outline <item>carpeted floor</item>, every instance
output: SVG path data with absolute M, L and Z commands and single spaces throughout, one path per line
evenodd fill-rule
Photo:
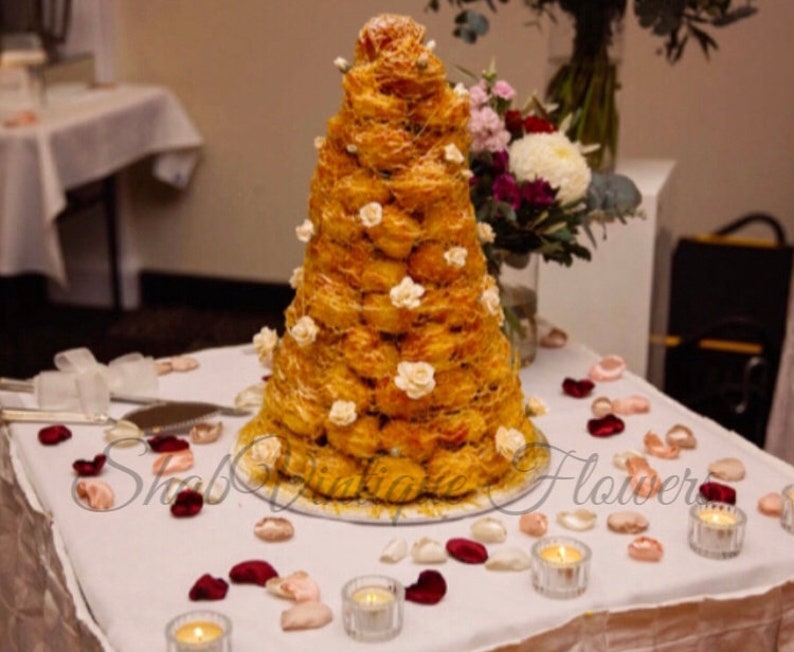
M 45 369 L 53 369 L 53 355 L 59 351 L 82 346 L 88 347 L 100 362 L 108 362 L 117 356 L 136 351 L 146 355 L 161 357 L 212 347 L 250 342 L 252 337 L 264 325 L 283 330 L 283 305 L 264 305 L 262 309 L 181 305 L 155 305 L 117 314 L 111 310 L 68 306 L 53 304 L 26 288 L 11 297 L 5 295 L 4 316 L 0 328 L 0 376 L 28 378 Z

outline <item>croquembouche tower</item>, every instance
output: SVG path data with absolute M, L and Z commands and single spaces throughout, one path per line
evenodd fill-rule
M 370 20 L 359 33 L 352 65 L 339 59 L 344 97 L 340 111 L 327 123 L 327 136 L 317 139 L 319 158 L 311 184 L 308 219 L 297 233 L 307 243 L 303 265 L 292 278 L 297 293 L 286 312 L 286 332 L 272 345 L 272 375 L 267 383 L 261 412 L 239 432 L 237 443 L 252 478 L 303 482 L 313 493 L 340 502 L 355 498 L 388 505 L 456 499 L 494 487 L 523 482 L 523 473 L 548 452 L 526 414 L 519 379 L 510 361 L 509 343 L 499 328 L 503 319 L 496 283 L 487 273 L 468 190 L 468 92 L 448 85 L 444 68 L 425 39 L 425 29 L 406 16 L 382 15 Z

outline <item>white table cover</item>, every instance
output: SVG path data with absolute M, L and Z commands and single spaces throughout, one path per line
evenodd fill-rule
M 585 431 L 592 399 L 573 399 L 559 389 L 565 376 L 583 378 L 596 355 L 582 346 L 571 344 L 561 350 L 541 350 L 535 363 L 521 372 L 525 391 L 546 401 L 550 413 L 535 420 L 554 448 L 548 476 L 530 495 L 494 514 L 508 525 L 507 544 L 529 550 L 534 540 L 518 530 L 519 514 L 538 509 L 549 515 L 551 535 L 566 532 L 553 519 L 558 511 L 585 508 L 598 513 L 596 528 L 576 535 L 593 549 L 590 585 L 582 596 L 569 600 L 551 600 L 533 591 L 529 573 L 494 572 L 450 560 L 437 568 L 448 581 L 448 594 L 437 606 L 406 604 L 404 630 L 398 638 L 376 646 L 384 652 L 459 652 L 463 650 L 559 650 L 563 649 L 664 650 L 784 649 L 794 646 L 794 539 L 775 519 L 758 513 L 757 500 L 794 480 L 794 469 L 713 423 L 690 412 L 631 373 L 612 383 L 599 383 L 593 395 L 616 397 L 639 393 L 649 397 L 653 406 L 649 414 L 626 417 L 625 433 L 597 440 Z M 113 451 L 102 476 L 115 490 L 118 510 L 102 513 L 88 512 L 72 498 L 72 461 L 99 453 L 106 447 L 101 426 L 72 426 L 73 438 L 55 447 L 44 447 L 36 439 L 37 425 L 11 424 L 15 458 L 62 536 L 68 565 L 72 567 L 90 611 L 113 649 L 125 652 L 164 649 L 164 624 L 177 614 L 199 608 L 217 609 L 232 617 L 234 651 L 273 649 L 287 652 L 314 649 L 347 651 L 357 646 L 344 634 L 340 614 L 340 588 L 353 576 L 382 572 L 410 585 L 425 568 L 407 559 L 391 566 L 378 561 L 380 552 L 392 537 L 404 537 L 411 543 L 424 535 L 439 540 L 470 535 L 471 518 L 444 523 L 402 526 L 355 524 L 276 511 L 260 497 L 233 486 L 220 505 L 208 505 L 193 519 L 175 519 L 163 503 L 164 479 L 156 480 L 150 468 L 156 455 L 139 447 Z M 305 569 L 317 582 L 336 619 L 324 629 L 284 633 L 278 623 L 286 603 L 257 586 L 232 584 L 224 601 L 195 603 L 187 599 L 190 586 L 204 573 L 227 578 L 230 567 L 249 559 L 266 559 L 282 574 Z M 743 460 L 748 476 L 736 484 L 739 505 L 748 515 L 743 553 L 731 560 L 710 560 L 696 555 L 687 545 L 687 514 L 711 461 L 732 455 Z M 259 379 L 263 371 L 249 346 L 202 351 L 198 371 L 161 377 L 162 397 L 232 402 L 237 392 Z M 676 460 L 650 460 L 663 478 L 672 478 L 661 497 L 645 501 L 617 493 L 626 475 L 612 466 L 613 453 L 639 447 L 648 429 L 662 434 L 676 422 L 691 426 L 700 443 Z M 666 552 L 660 563 L 635 562 L 626 555 L 631 536 L 614 534 L 605 527 L 608 513 L 628 508 L 643 512 L 651 522 L 647 534 L 661 541 Z M 197 460 L 192 474 L 229 479 L 228 452 L 244 419 L 223 417 L 224 433 L 218 443 L 192 446 Z M 293 541 L 266 544 L 253 535 L 254 522 L 273 513 L 289 516 L 296 528 Z M 0 394 L 4 403 L 32 404 L 29 396 Z M 113 404 L 115 417 L 129 408 Z
M 73 87 L 53 88 L 48 96 L 46 105 L 37 112 L 39 120 L 33 125 L 10 127 L 0 125 L 0 276 L 28 272 L 39 272 L 64 284 L 66 276 L 55 220 L 66 205 L 65 191 L 107 176 L 148 155 L 157 154 L 153 172 L 159 178 L 180 188 L 187 184 L 203 140 L 178 101 L 168 89 L 154 86 L 122 85 L 105 88 L 77 90 Z

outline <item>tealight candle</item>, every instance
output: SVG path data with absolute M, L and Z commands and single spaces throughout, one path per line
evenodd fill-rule
M 570 598 L 578 596 L 584 592 L 588 584 L 591 553 L 590 548 L 582 542 L 566 537 L 547 537 L 536 542 L 532 549 L 532 580 L 534 588 L 539 592 L 552 598 Z
M 780 518 L 781 526 L 787 531 L 794 534 L 794 484 L 785 487 L 782 492 L 783 502 L 783 506 Z
M 695 505 L 690 509 L 689 530 L 688 536 L 690 547 L 697 553 L 708 558 L 721 559 L 735 557 L 741 550 L 743 543 L 746 520 L 744 512 L 732 505 L 726 503 L 711 502 L 704 504 Z
M 353 638 L 365 641 L 381 641 L 391 639 L 399 633 L 402 627 L 404 595 L 404 587 L 397 581 L 386 576 L 374 575 L 358 577 L 348 582 L 342 589 L 342 600 L 343 622 L 346 632 Z
M 231 648 L 231 622 L 225 615 L 211 611 L 198 611 L 180 615 L 169 622 L 166 628 L 166 634 L 168 643 L 167 652 L 229 652 Z

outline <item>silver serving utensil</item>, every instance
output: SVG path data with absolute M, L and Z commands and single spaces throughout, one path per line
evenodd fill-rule
M 183 401 L 175 401 L 152 397 L 147 397 L 115 392 L 111 392 L 110 397 L 112 401 L 142 405 L 148 405 L 174 403 L 186 403 Z M 33 382 L 29 380 L 24 380 L 4 377 L 0 377 L 0 390 L 16 392 L 32 393 L 34 390 Z M 247 409 L 231 406 L 212 404 L 218 413 L 225 416 L 249 416 L 251 411 Z M 204 405 L 211 405 L 205 402 Z
M 90 414 L 66 411 L 0 407 L 0 422 L 71 423 L 112 426 L 122 420 L 132 422 L 141 430 L 144 436 L 151 436 L 159 434 L 175 434 L 189 431 L 194 425 L 219 414 L 218 406 L 210 403 L 181 401 L 171 401 L 138 408 L 126 414 L 120 419 L 115 419 L 105 414 Z

